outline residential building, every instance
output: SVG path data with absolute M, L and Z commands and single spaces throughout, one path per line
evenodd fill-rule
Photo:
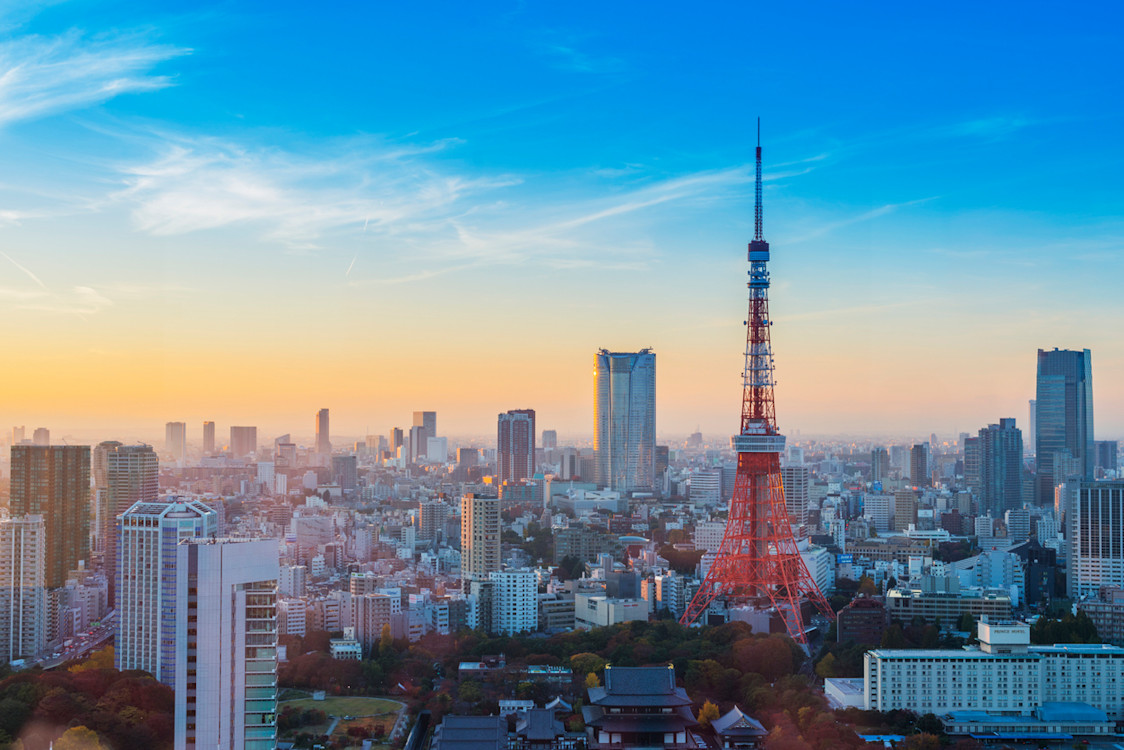
M 89 561 L 90 479 L 91 455 L 89 446 L 36 446 L 18 445 L 11 448 L 10 512 L 13 517 L 32 515 L 42 516 L 46 526 L 45 549 L 45 585 L 50 589 L 63 587 L 70 571 Z
M 513 482 L 532 478 L 535 473 L 536 432 L 535 423 L 535 413 L 533 409 L 517 409 L 498 415 L 497 440 L 497 480 L 501 483 L 507 481 Z
M 492 633 L 500 635 L 514 635 L 520 633 L 535 632 L 538 623 L 537 588 L 534 573 L 529 569 L 505 571 L 493 571 L 488 575 L 493 583 L 493 596 Z
M 1124 646 L 1124 587 L 1116 586 L 1101 586 L 1096 599 L 1084 599 L 1076 605 L 1078 610 L 1084 612 L 1093 623 L 1102 642 L 1109 643 L 1118 646 Z
M 1023 456 L 1022 433 L 1016 426 L 1014 418 L 1003 418 L 997 423 L 981 429 L 978 434 L 979 454 L 978 480 L 979 490 L 979 512 L 999 519 L 1008 511 L 1022 507 L 1022 468 Z
M 720 468 L 710 468 L 693 471 L 690 478 L 690 500 L 696 507 L 708 507 L 713 508 L 719 506 L 722 500 L 722 472 Z
M 887 478 L 889 474 L 890 464 L 889 452 L 883 447 L 873 448 L 871 455 L 871 482 L 880 482 Z
M 461 570 L 463 579 L 478 578 L 487 578 L 489 574 L 500 569 L 500 539 L 502 527 L 500 513 L 500 499 L 495 497 L 479 497 L 473 494 L 466 494 L 462 497 L 461 510 Z
M 46 648 L 48 630 L 46 574 L 46 526 L 42 515 L 26 515 L 0 520 L 0 661 L 5 664 L 16 660 L 34 657 Z
M 811 470 L 809 466 L 801 465 L 789 465 L 781 467 L 781 474 L 789 523 L 796 527 L 802 527 L 806 525 L 810 496 Z
M 175 750 L 234 748 L 241 750 L 271 750 L 276 746 L 277 654 L 276 598 L 279 569 L 277 540 L 183 539 L 176 548 L 176 603 Z
M 116 606 L 116 591 L 118 548 L 118 517 L 137 503 L 156 503 L 159 498 L 159 459 L 152 446 L 142 445 L 125 446 L 113 441 L 100 443 L 95 450 L 94 473 L 99 535 L 103 541 L 103 567 L 109 586 L 109 606 Z
M 648 348 L 636 353 L 615 353 L 602 349 L 595 355 L 594 368 L 595 385 L 594 418 L 595 481 L 601 486 L 622 492 L 651 491 L 655 488 L 655 449 L 656 421 L 655 354 Z
M 1040 506 L 1053 505 L 1055 487 L 1069 478 L 1060 472 L 1059 459 L 1071 458 L 1077 462 L 1075 467 L 1081 479 L 1094 478 L 1094 424 L 1090 350 L 1055 350 L 1037 350 L 1036 430 L 1035 448 L 1037 479 L 1037 501 Z
M 136 503 L 119 517 L 115 590 L 116 594 L 117 628 L 114 658 L 118 670 L 144 670 L 166 685 L 175 688 L 177 605 L 175 584 L 177 546 L 182 539 L 216 537 L 218 532 L 218 513 L 196 500 L 170 498 L 164 501 Z
M 1065 483 L 1066 496 L 1065 532 L 1068 563 L 1068 596 L 1074 600 L 1096 597 L 1102 586 L 1124 586 L 1124 481 L 1097 482 L 1083 480 Z

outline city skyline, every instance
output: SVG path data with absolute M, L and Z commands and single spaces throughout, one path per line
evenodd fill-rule
M 725 22 L 645 6 L 644 34 L 630 34 L 637 6 L 615 6 L 591 25 L 500 2 L 481 17 L 459 7 L 438 18 L 414 9 L 334 8 L 315 13 L 298 6 L 223 12 L 188 6 L 138 14 L 125 4 L 99 6 L 98 21 L 79 3 L 9 10 L 0 46 L 19 68 L 4 89 L 0 117 L 6 179 L 0 190 L 0 309 L 19 321 L 0 340 L 25 363 L 0 379 L 12 424 L 39 422 L 67 430 L 155 430 L 166 422 L 224 418 L 278 433 L 306 426 L 309 414 L 330 403 L 338 434 L 382 433 L 420 405 L 445 413 L 447 433 L 485 433 L 495 413 L 524 404 L 565 433 L 587 432 L 589 351 L 652 348 L 661 355 L 659 425 L 670 432 L 733 433 L 739 388 L 743 252 L 752 232 L 752 121 L 762 114 L 768 230 L 774 249 L 779 425 L 789 433 L 970 432 L 1008 415 L 1021 419 L 1034 392 L 1033 354 L 1038 348 L 1089 349 L 1097 353 L 1098 438 L 1124 435 L 1124 359 L 1112 324 L 1123 310 L 1114 285 L 1122 266 L 1120 105 L 1105 96 L 1122 67 L 1107 35 L 1085 19 L 1028 14 L 1015 26 L 1003 8 L 981 9 L 970 32 L 955 17 L 916 10 L 848 10 L 846 36 L 829 21 L 845 11 L 824 5 L 820 24 L 807 25 L 783 9 L 727 8 Z M 498 354 L 478 344 L 499 328 L 523 344 Z M 758 26 L 756 63 L 745 60 L 739 26 Z M 499 284 L 507 305 L 480 305 L 481 292 Z M 950 37 L 962 43 L 957 61 L 942 54 Z M 462 378 L 445 376 L 449 359 L 466 364 Z M 288 59 L 294 37 L 310 54 Z M 342 37 L 329 43 L 314 32 L 329 28 Z M 282 367 L 261 366 L 288 351 Z M 442 53 L 419 55 L 437 39 Z M 993 54 L 996 38 L 1012 54 Z M 1037 53 L 1046 37 L 1054 54 Z

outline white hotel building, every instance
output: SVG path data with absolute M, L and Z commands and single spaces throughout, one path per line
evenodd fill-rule
M 1053 731 L 1094 734 L 1109 730 L 1113 721 L 1124 720 L 1124 649 L 1106 645 L 1065 644 L 1049 646 L 1029 646 L 1029 627 L 1022 622 L 981 622 L 978 627 L 979 648 L 956 650 L 871 650 L 864 657 L 864 703 L 867 710 L 907 709 L 921 714 L 932 713 L 955 725 L 1001 724 L 1047 731 L 1044 713 L 1053 716 L 1072 714 L 1071 718 L 1055 719 Z M 1075 725 L 1077 718 L 1094 728 L 1087 731 Z M 1100 721 L 1088 717 L 1104 712 Z

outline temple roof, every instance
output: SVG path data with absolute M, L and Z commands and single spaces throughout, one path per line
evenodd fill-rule
M 640 668 L 607 666 L 604 673 L 605 687 L 588 688 L 589 703 L 605 706 L 665 706 L 669 707 L 690 705 L 691 701 L 684 689 L 676 687 L 673 667 L 644 667 Z

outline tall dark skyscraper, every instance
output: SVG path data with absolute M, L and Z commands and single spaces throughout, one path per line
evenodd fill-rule
M 46 522 L 46 568 L 45 583 L 48 588 L 58 588 L 65 584 L 68 572 L 77 568 L 79 561 L 89 562 L 90 481 L 91 457 L 89 446 L 21 446 L 11 447 L 11 487 L 10 510 L 12 516 L 41 515 Z
M 1022 507 L 1022 459 L 1023 451 L 1021 431 L 1015 426 L 1015 418 L 1003 418 L 1000 422 L 981 429 L 978 434 L 979 468 L 979 509 L 981 514 L 987 514 L 994 518 L 1001 518 L 1006 511 Z
M 410 460 L 415 463 L 428 456 L 428 439 L 437 437 L 436 424 L 437 414 L 433 411 L 414 411 L 413 416 L 413 425 L 409 434 L 409 444 Z
M 889 454 L 885 447 L 872 448 L 871 457 L 871 481 L 881 481 L 886 478 L 889 472 L 890 464 Z
M 316 418 L 316 453 L 323 455 L 331 455 L 331 448 L 329 422 L 329 409 L 323 408 L 318 411 Z
M 616 353 L 602 349 L 595 356 L 594 447 L 596 455 L 596 483 L 611 489 L 623 492 L 653 490 L 655 483 L 655 448 L 656 428 L 655 387 L 655 354 L 648 348 L 636 353 Z
M 510 410 L 498 416 L 497 455 L 497 472 L 499 482 L 527 479 L 534 477 L 536 441 L 535 412 L 531 409 Z
M 923 487 L 930 486 L 932 481 L 929 475 L 929 445 L 925 443 L 920 443 L 913 446 L 910 453 L 910 479 L 914 486 Z
M 1069 465 L 1072 459 L 1082 479 L 1093 479 L 1095 467 L 1091 351 L 1055 350 L 1038 350 L 1037 359 L 1036 421 L 1036 450 L 1037 500 L 1039 505 L 1053 505 L 1055 486 L 1067 479 L 1056 468 Z

